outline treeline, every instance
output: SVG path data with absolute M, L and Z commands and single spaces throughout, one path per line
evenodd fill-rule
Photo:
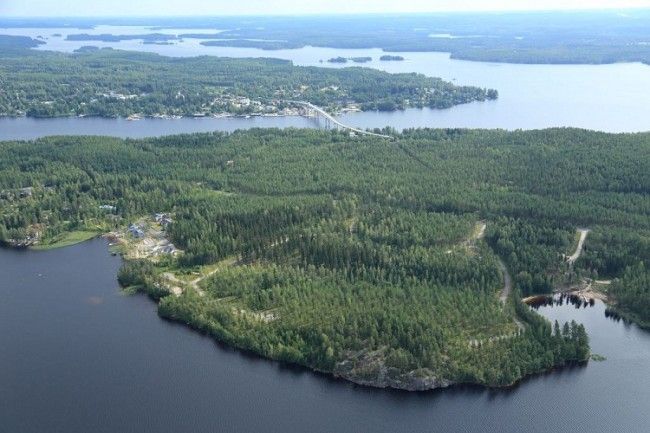
M 136 114 L 146 116 L 164 115 L 199 116 L 227 113 L 236 114 L 277 113 L 292 105 L 286 101 L 297 100 L 306 101 L 330 109 L 337 109 L 350 103 L 359 104 L 363 110 L 395 110 L 410 107 L 448 108 L 458 104 L 497 98 L 497 91 L 467 86 L 457 86 L 445 81 L 420 74 L 392 74 L 371 69 L 359 68 L 332 69 L 294 66 L 291 62 L 274 59 L 236 59 L 204 56 L 191 58 L 169 58 L 153 54 L 88 48 L 72 54 L 18 50 L 4 50 L 0 40 L 0 115 L 42 117 L 79 116 L 124 117 Z
M 621 278 L 614 282 L 609 290 L 609 294 L 613 296 L 616 303 L 615 306 L 618 312 L 646 328 L 650 328 L 650 272 L 646 261 L 629 267 L 625 269 Z
M 183 254 L 154 266 L 148 262 L 128 262 L 118 276 L 122 285 L 139 286 L 161 300 L 161 314 L 188 323 L 229 343 L 267 356 L 336 372 L 353 360 L 355 374 L 374 375 L 385 367 L 397 375 L 422 374 L 455 381 L 502 385 L 545 368 L 585 359 L 589 351 L 584 329 L 577 325 L 556 328 L 513 298 L 503 306 L 497 297 L 504 285 L 497 257 L 506 263 L 519 293 L 547 292 L 569 273 L 620 278 L 610 289 L 622 307 L 626 304 L 639 320 L 647 318 L 647 290 L 650 166 L 650 134 L 609 134 L 570 129 L 553 129 L 540 131 L 408 130 L 391 141 L 354 137 L 333 131 L 260 129 L 245 131 L 130 140 L 96 137 L 52 137 L 29 142 L 0 142 L 0 239 L 10 245 L 32 237 L 43 244 L 60 232 L 93 226 L 122 227 L 151 212 L 169 212 L 174 218 L 166 233 Z M 192 274 L 206 265 L 219 271 L 197 283 L 202 296 L 189 284 L 182 296 L 165 296 L 165 272 Z M 575 248 L 575 227 L 591 227 L 583 256 L 570 270 L 564 256 Z M 485 241 L 479 238 L 480 221 L 487 223 Z M 522 330 L 514 320 L 516 316 L 524 325 Z

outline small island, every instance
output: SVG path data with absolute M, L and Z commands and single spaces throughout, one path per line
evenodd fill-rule
M 353 57 L 347 58 L 339 56 L 340 57 L 331 58 L 327 60 L 330 63 L 341 63 L 343 64 L 349 62 L 347 61 L 351 61 L 355 63 L 366 63 L 372 61 L 372 57 Z
M 327 60 L 327 62 L 332 63 L 339 63 L 344 64 L 348 62 L 349 61 L 351 61 L 355 63 L 366 63 L 372 61 L 372 57 L 352 57 L 348 58 L 339 56 L 340 57 L 331 58 Z
M 403 61 L 406 59 L 402 56 L 396 55 L 382 55 L 380 58 L 381 61 Z

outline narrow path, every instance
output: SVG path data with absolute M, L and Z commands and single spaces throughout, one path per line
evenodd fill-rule
M 504 282 L 503 283 L 503 287 L 499 294 L 499 299 L 504 307 L 509 297 L 512 292 L 513 286 L 513 281 L 511 276 L 504 262 L 499 256 L 495 254 L 497 258 L 498 267 L 503 275 Z M 486 223 L 482 222 L 478 232 L 477 239 L 482 239 L 485 235 L 486 227 Z M 519 321 L 515 314 L 513 317 L 513 319 L 519 330 L 523 332 L 526 329 L 523 323 Z
M 510 275 L 504 262 L 498 257 L 498 266 L 503 275 L 504 279 L 504 285 L 499 295 L 500 300 L 504 305 L 506 302 L 508 297 L 512 291 L 512 287 L 513 287 L 511 275 Z
M 201 296 L 205 296 L 205 291 L 200 287 L 200 283 L 204 280 L 210 277 L 220 271 L 225 267 L 235 266 L 240 258 L 236 257 L 231 257 L 222 260 L 212 265 L 208 265 L 203 268 L 213 268 L 190 281 L 179 279 L 173 272 L 166 272 L 161 275 L 172 285 L 169 288 L 172 294 L 179 296 L 182 294 L 184 288 L 188 287 L 194 290 Z M 288 242 L 290 238 L 286 236 L 272 243 L 269 247 L 273 248 Z
M 180 296 L 183 291 L 182 287 L 184 284 L 184 282 L 176 277 L 172 272 L 166 272 L 161 275 L 171 284 L 168 288 L 171 293 L 176 296 Z
M 506 303 L 508 297 L 512 291 L 513 286 L 512 279 L 505 264 L 497 254 L 498 266 L 504 278 L 504 285 L 499 294 L 499 298 L 503 305 Z M 478 221 L 470 238 L 466 241 L 469 246 L 473 246 L 475 242 L 484 238 L 487 226 L 485 221 Z
M 513 285 L 511 276 L 504 262 L 498 256 L 498 264 L 499 268 L 503 274 L 504 280 L 504 285 L 499 295 L 499 298 L 504 307 L 512 291 Z M 524 324 L 520 321 L 518 319 L 515 312 L 513 319 L 515 323 L 522 333 L 525 329 Z
M 512 278 L 505 264 L 500 257 L 496 254 L 498 267 L 503 276 L 503 286 L 499 294 L 499 299 L 503 306 L 505 307 L 508 298 L 512 292 L 513 286 Z M 487 342 L 492 342 L 506 340 L 518 336 L 520 332 L 525 332 L 525 325 L 517 318 L 516 313 L 513 316 L 513 321 L 517 326 L 518 332 L 508 334 L 504 334 L 490 337 L 484 340 L 472 339 L 469 342 L 469 347 L 476 348 Z M 479 221 L 473 234 L 469 240 L 470 245 L 476 241 L 484 238 L 487 225 L 484 221 Z
M 213 275 L 219 271 L 225 266 L 231 266 L 235 264 L 237 260 L 234 258 L 229 258 L 215 264 L 215 267 L 209 271 L 190 281 L 180 279 L 172 272 L 166 272 L 161 275 L 172 285 L 168 287 L 172 294 L 179 296 L 181 295 L 184 289 L 189 288 L 197 292 L 200 296 L 204 296 L 205 292 L 200 288 L 199 283 Z
M 480 221 L 477 223 L 477 227 L 474 234 L 474 239 L 478 240 L 484 238 L 487 225 L 484 221 Z
M 517 326 L 518 332 L 493 336 L 483 340 L 473 339 L 469 340 L 469 348 L 477 348 L 488 342 L 501 341 L 517 337 L 519 333 L 525 331 L 525 325 L 517 318 L 516 313 L 513 316 L 513 321 Z M 498 266 L 503 275 L 504 281 L 503 287 L 499 294 L 499 298 L 504 307 L 507 301 L 508 297 L 512 291 L 513 284 L 512 283 L 512 279 L 503 261 L 497 256 Z
M 210 277 L 223 269 L 223 267 L 228 267 L 232 266 L 237 262 L 237 258 L 228 258 L 230 259 L 225 259 L 217 263 L 215 268 L 204 274 L 190 281 L 190 284 L 193 289 L 196 290 L 199 295 L 204 296 L 205 292 L 199 287 L 199 283 L 204 280 Z
M 476 249 L 476 242 L 484 238 L 487 225 L 484 221 L 478 221 L 475 225 L 474 229 L 470 235 L 466 240 L 460 244 L 464 246 L 471 249 Z
M 583 250 L 584 244 L 587 236 L 591 229 L 579 229 L 577 230 L 580 235 L 579 240 L 574 253 L 565 260 L 571 265 L 579 258 Z

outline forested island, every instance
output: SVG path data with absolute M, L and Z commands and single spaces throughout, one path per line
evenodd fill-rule
M 461 383 L 507 386 L 530 374 L 585 360 L 589 355 L 588 339 L 581 324 L 551 324 L 520 302 L 521 296 L 549 292 L 552 288 L 579 280 L 612 279 L 605 289 L 614 308 L 642 321 L 650 316 L 648 276 L 650 249 L 649 189 L 650 185 L 650 134 L 607 134 L 574 129 L 505 132 L 480 130 L 408 130 L 400 134 L 385 130 L 394 140 L 358 137 L 332 131 L 266 129 L 231 133 L 200 134 L 137 140 L 95 137 L 56 137 L 27 142 L 0 142 L 0 238 L 6 246 L 54 247 L 104 233 L 126 258 L 118 279 L 123 286 L 142 290 L 158 301 L 160 315 L 189 325 L 226 343 L 274 359 L 299 364 L 365 385 L 421 390 Z M 573 264 L 565 260 L 576 248 L 576 227 L 590 227 L 582 256 Z
M 348 59 L 340 56 L 338 57 L 331 58 L 327 60 L 330 63 L 347 63 L 348 61 Z
M 403 61 L 405 60 L 403 56 L 393 55 L 382 55 L 380 58 L 381 61 Z
M 362 56 L 364 57 L 352 57 L 348 58 L 340 56 L 332 58 L 326 60 L 330 63 L 340 63 L 344 64 L 348 62 L 348 60 L 349 60 L 355 63 L 366 63 L 372 61 L 372 57 Z
M 0 37 L 0 116 L 60 117 L 65 116 L 137 117 L 144 116 L 298 115 L 301 111 L 289 101 L 297 100 L 309 102 L 333 112 L 344 109 L 389 111 L 415 107 L 447 108 L 460 104 L 498 98 L 497 90 L 466 86 L 457 86 L 445 81 L 420 74 L 391 74 L 367 68 L 333 69 L 295 66 L 289 61 L 273 59 L 238 59 L 211 57 L 170 58 L 152 54 L 86 47 L 73 54 L 34 51 L 27 48 L 38 44 L 27 38 Z

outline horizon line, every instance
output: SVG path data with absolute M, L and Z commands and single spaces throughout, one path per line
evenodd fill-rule
M 344 16 L 389 16 L 422 15 L 461 14 L 502 14 L 541 13 L 584 13 L 626 11 L 650 11 L 650 7 L 611 7 L 589 8 L 565 8 L 545 9 L 510 9 L 494 10 L 490 9 L 458 10 L 419 11 L 391 12 L 343 12 L 339 13 L 333 12 L 308 12 L 295 14 L 287 13 L 271 13 L 255 14 L 251 13 L 241 14 L 224 14 L 220 15 L 208 14 L 203 15 L 195 14 L 135 15 L 45 15 L 41 16 L 33 15 L 13 15 L 3 16 L 0 20 L 23 19 L 114 19 L 119 18 L 123 19 L 148 18 L 217 18 L 250 17 L 258 18 L 285 17 Z

